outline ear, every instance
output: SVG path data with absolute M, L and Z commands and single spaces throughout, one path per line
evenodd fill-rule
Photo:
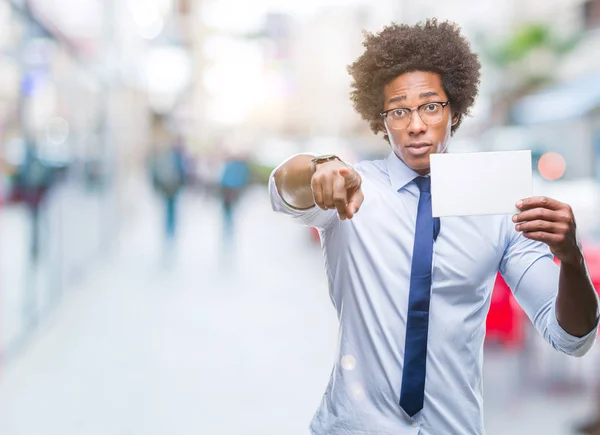
M 452 126 L 456 125 L 459 121 L 461 117 L 460 114 L 453 114 L 452 117 Z

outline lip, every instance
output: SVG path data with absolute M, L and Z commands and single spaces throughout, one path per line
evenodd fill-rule
M 421 157 L 427 155 L 432 147 L 432 144 L 424 142 L 414 142 L 416 143 L 411 143 L 406 146 L 407 153 L 414 157 Z
M 418 148 L 429 147 L 433 146 L 429 143 L 425 142 L 412 142 L 414 143 L 409 143 L 407 146 L 407 148 Z

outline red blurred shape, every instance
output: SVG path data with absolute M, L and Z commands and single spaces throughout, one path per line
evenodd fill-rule
M 517 348 L 523 346 L 523 339 L 524 325 L 527 317 L 514 298 L 511 291 L 500 274 L 498 274 L 493 290 L 491 304 L 486 323 L 487 332 L 485 340 L 498 342 L 508 348 Z M 592 282 L 597 292 L 600 293 L 600 246 L 584 245 L 584 254 Z M 561 263 L 555 259 L 556 264 Z

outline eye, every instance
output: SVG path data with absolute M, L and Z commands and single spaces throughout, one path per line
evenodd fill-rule
M 409 111 L 405 109 L 396 109 L 388 113 L 395 118 L 400 119 L 404 118 L 408 116 Z
M 437 103 L 431 103 L 424 106 L 424 111 L 428 113 L 434 113 L 438 111 L 440 107 L 441 106 Z

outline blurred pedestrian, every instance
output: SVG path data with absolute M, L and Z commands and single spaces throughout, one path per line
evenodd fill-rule
M 223 219 L 223 225 L 224 235 L 227 240 L 231 240 L 235 229 L 234 222 L 234 215 L 235 209 L 243 193 L 250 181 L 250 170 L 248 162 L 244 158 L 238 157 L 229 157 L 225 161 L 220 181 L 220 193 L 222 205 Z
M 365 51 L 348 69 L 353 78 L 351 98 L 358 112 L 376 134 L 382 132 L 392 151 L 387 159 L 361 162 L 352 167 L 336 155 L 295 155 L 280 165 L 271 176 L 269 187 L 273 209 L 320 230 L 331 297 L 338 314 L 340 336 L 335 364 L 325 395 L 311 425 L 312 435 L 407 434 L 416 435 L 463 434 L 484 434 L 482 366 L 486 319 L 492 288 L 498 269 L 539 332 L 556 350 L 580 357 L 590 349 L 597 337 L 598 303 L 576 235 L 573 212 L 568 205 L 550 198 L 532 197 L 516 204 L 520 212 L 514 216 L 501 215 L 433 218 L 429 175 L 431 153 L 445 153 L 451 135 L 457 130 L 477 98 L 481 64 L 456 24 L 431 20 L 413 26 L 392 24 L 377 34 L 366 34 Z M 560 268 L 553 260 L 553 254 L 562 262 Z M 282 254 L 291 248 L 282 245 Z M 299 277 L 287 276 L 290 283 Z
M 170 144 L 165 148 L 158 150 L 153 157 L 151 168 L 153 185 L 162 198 L 164 205 L 164 228 L 166 241 L 170 242 L 175 239 L 177 226 L 177 213 L 178 197 L 186 181 L 186 172 L 183 142 L 180 136 L 174 142 Z
M 40 229 L 41 221 L 41 210 L 47 194 L 53 183 L 54 170 L 38 156 L 35 144 L 31 139 L 26 141 L 25 156 L 23 163 L 19 166 L 14 174 L 14 185 L 15 195 L 26 204 L 30 217 L 31 228 L 30 249 L 30 258 L 33 264 L 38 262 L 41 231 Z

